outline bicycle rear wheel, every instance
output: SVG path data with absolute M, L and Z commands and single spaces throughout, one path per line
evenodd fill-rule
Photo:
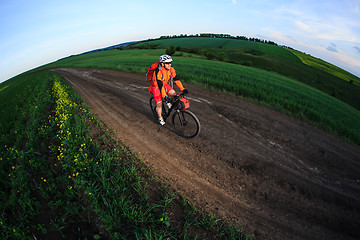
M 156 120 L 158 120 L 158 115 L 156 109 L 157 105 L 155 100 L 153 96 L 151 98 L 150 96 L 149 104 L 150 102 L 150 107 Z M 166 120 L 168 112 L 168 110 L 164 105 L 163 103 L 162 108 L 162 115 L 164 120 Z
M 191 112 L 187 110 L 180 110 L 182 111 L 177 111 L 173 114 L 172 119 L 173 126 L 176 133 L 181 136 L 188 139 L 193 138 L 199 135 L 201 126 L 199 121 L 195 115 Z
M 156 111 L 156 107 L 157 105 L 153 96 L 151 97 L 150 98 L 150 102 L 149 100 L 151 111 L 152 109 L 153 114 L 156 120 L 157 118 L 158 120 L 158 115 Z

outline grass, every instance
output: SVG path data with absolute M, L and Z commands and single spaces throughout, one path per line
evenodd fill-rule
M 353 83 L 359 86 L 360 86 L 360 79 L 346 71 L 340 68 L 322 60 L 317 58 L 315 58 L 307 54 L 295 50 L 291 50 L 302 62 L 303 63 L 309 66 L 313 67 L 322 71 L 327 72 L 344 80 L 349 83 Z
M 217 90 L 223 91 L 255 101 L 295 117 L 309 122 L 346 139 L 356 144 L 360 144 L 360 123 L 356 120 L 360 118 L 360 112 L 347 104 L 311 86 L 279 74 L 254 68 L 238 65 L 192 57 L 174 56 L 174 66 L 181 79 L 185 80 L 186 82 L 203 86 Z M 63 67 L 102 68 L 120 71 L 127 71 L 145 74 L 146 67 L 157 60 L 158 56 L 165 52 L 161 49 L 149 50 L 143 50 L 135 49 L 121 51 L 117 50 L 105 51 L 76 56 L 58 61 L 54 63 L 44 66 L 44 68 Z M 356 103 L 360 94 L 355 85 L 351 85 L 352 90 L 351 95 L 347 96 L 349 102 Z M 337 91 L 342 91 L 339 85 Z M 332 84 L 330 79 L 327 86 Z M 349 87 L 350 85 L 342 81 Z
M 210 52 L 214 54 L 219 60 L 247 66 L 272 72 L 291 78 L 317 89 L 342 101 L 360 111 L 360 78 L 357 77 L 335 66 L 324 61 L 298 51 L 263 43 L 241 40 L 221 38 L 190 37 L 188 38 L 177 38 L 163 39 L 142 43 L 135 44 L 135 46 L 148 45 L 156 45 L 160 48 L 165 48 L 171 46 L 182 48 L 187 51 Z
M 67 238 L 91 239 L 251 239 L 238 228 L 206 214 L 189 202 L 185 198 L 174 193 L 169 186 L 164 186 L 141 161 L 135 154 L 120 142 L 115 141 L 111 132 L 106 126 L 97 120 L 83 102 L 61 78 L 53 73 L 38 70 L 59 67 L 99 68 L 140 73 L 145 75 L 146 67 L 158 59 L 165 49 L 145 50 L 134 49 L 121 51 L 117 50 L 95 52 L 66 58 L 39 68 L 0 84 L 0 181 L 1 189 L 0 196 L 1 206 L 0 235 L 2 239 L 56 239 Z M 250 61 L 252 67 L 222 62 L 205 60 L 202 55 L 176 52 L 174 66 L 182 79 L 188 82 L 249 99 L 315 124 L 348 140 L 359 145 L 360 133 L 358 102 L 359 91 L 356 85 L 347 83 L 340 74 L 336 76 L 333 67 L 312 58 L 258 43 L 243 41 L 236 42 L 226 39 L 205 40 L 197 46 L 205 45 L 217 54 L 225 53 L 227 58 L 239 61 Z M 182 43 L 193 48 L 194 38 Z M 291 77 L 291 72 L 302 73 L 300 77 Z M 181 44 L 177 39 L 173 44 Z
M 2 239 L 157 239 L 201 239 L 205 238 L 220 239 L 250 239 L 238 227 L 229 225 L 225 222 L 203 213 L 187 201 L 184 197 L 173 193 L 169 187 L 163 185 L 141 161 L 135 154 L 120 142 L 115 141 L 112 134 L 103 124 L 96 120 L 91 112 L 74 92 L 59 76 L 49 72 L 29 73 L 6 83 L 6 88 L 1 85 L 0 97 L 2 106 L 7 112 L 17 109 L 10 117 L 1 113 L 1 124 L 5 119 L 12 124 L 2 125 L 1 131 L 2 141 L 0 158 L 1 184 L 1 201 L 2 211 L 0 223 L 0 235 Z
M 181 59 L 175 61 L 179 62 L 178 71 L 186 73 L 183 78 L 190 79 L 197 79 L 191 82 L 200 84 L 210 88 L 223 90 L 255 101 L 268 106 L 277 110 L 307 121 L 319 126 L 324 129 L 349 139 L 354 142 L 359 143 L 359 137 L 360 125 L 357 120 L 360 116 L 360 112 L 344 103 L 335 99 L 330 96 L 294 80 L 276 74 L 245 67 L 223 63 L 211 62 L 203 60 L 197 60 L 193 62 L 188 60 Z M 186 64 L 195 65 L 196 63 L 197 68 L 187 68 Z
M 154 40 L 150 42 L 152 44 L 157 44 L 159 48 L 164 48 L 167 46 L 175 46 L 188 47 L 211 48 L 218 48 L 222 47 L 231 48 L 235 48 L 258 49 L 256 42 L 243 41 L 230 39 L 219 38 L 197 37 L 198 38 L 190 37 L 185 38 L 176 38 L 164 39 Z M 141 43 L 135 45 L 141 45 L 148 44 L 149 42 Z

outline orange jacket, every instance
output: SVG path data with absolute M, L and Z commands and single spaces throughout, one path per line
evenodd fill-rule
M 182 84 L 179 78 L 176 74 L 175 70 L 172 66 L 169 71 L 164 68 L 159 64 L 159 67 L 154 71 L 153 76 L 151 83 L 151 86 L 154 87 L 158 87 L 160 90 L 162 97 L 166 97 L 166 93 L 163 87 L 166 86 L 171 79 L 173 79 L 176 85 L 179 87 L 180 91 L 182 91 L 185 89 Z

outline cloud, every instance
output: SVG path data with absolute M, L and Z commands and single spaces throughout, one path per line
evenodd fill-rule
M 333 62 L 339 66 L 339 67 L 343 68 L 348 71 L 360 77 L 360 70 L 359 72 L 360 66 L 360 60 L 338 53 L 332 53 L 334 58 L 333 57 Z
M 296 44 L 297 42 L 297 40 L 290 36 L 286 35 L 283 33 L 279 31 L 268 28 L 262 28 L 262 31 L 266 33 L 267 33 L 268 36 L 264 36 L 263 38 L 265 39 L 269 39 L 268 38 L 276 42 L 280 42 L 280 44 L 291 44 L 289 45 Z
M 336 48 L 332 46 L 328 46 L 327 49 L 329 51 L 334 52 L 338 52 Z
M 355 1 L 347 0 L 346 3 L 353 14 L 354 13 L 355 15 L 359 15 L 360 17 L 360 3 L 357 1 Z
M 296 21 L 295 24 L 298 34 L 311 34 L 312 39 L 320 39 L 333 41 L 335 40 L 339 40 L 351 42 L 357 42 L 358 38 L 351 28 L 347 27 L 346 22 L 340 20 L 333 24 L 324 22 L 314 21 L 308 21 L 304 22 L 300 21 Z
M 237 0 L 232 0 L 232 3 L 235 5 L 237 2 Z
M 359 43 L 359 37 L 357 33 L 360 26 L 359 18 L 360 12 L 360 1 L 356 0 L 346 0 L 348 7 L 346 8 L 343 3 L 339 3 L 326 5 L 319 3 L 320 4 L 315 3 L 306 7 L 300 4 L 301 1 L 292 1 L 292 3 L 288 3 L 273 10 L 272 16 L 276 18 L 283 23 L 282 27 L 286 25 L 292 25 L 287 32 L 292 35 L 305 36 L 310 37 L 314 39 L 318 39 L 330 41 L 339 40 L 355 43 Z M 345 13 L 346 10 L 353 13 Z
M 299 29 L 303 31 L 309 32 L 313 32 L 312 28 L 310 27 L 311 26 L 300 21 L 296 21 L 295 24 L 298 28 Z
M 327 48 L 322 44 L 315 41 L 310 41 L 304 40 L 300 38 L 291 36 L 282 32 L 268 28 L 262 28 L 262 31 L 267 34 L 264 34 L 274 41 L 280 44 L 287 45 L 297 50 L 311 54 L 313 56 L 321 58 L 346 70 L 360 77 L 360 61 L 358 58 L 345 55 L 342 46 L 337 43 L 330 42 Z M 356 53 L 360 54 L 360 46 L 351 46 L 358 52 Z
M 332 43 L 329 44 L 331 45 L 327 47 L 326 50 L 333 52 L 338 52 L 336 44 Z
M 293 16 L 300 17 L 304 15 L 306 15 L 301 12 L 302 11 L 295 10 L 296 8 L 292 9 L 294 8 L 290 8 L 283 6 L 281 7 L 274 10 L 274 11 L 276 15 L 278 14 L 284 16 Z
M 357 53 L 360 54 L 360 47 L 355 46 L 353 47 L 356 51 L 357 49 Z

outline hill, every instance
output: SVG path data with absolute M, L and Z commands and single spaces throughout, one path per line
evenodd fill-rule
M 288 239 L 300 238 L 305 239 L 357 239 L 360 234 L 356 225 L 360 217 L 358 182 L 359 170 L 359 148 L 291 116 L 303 119 L 359 145 L 360 141 L 360 111 L 300 81 L 272 71 L 267 71 L 230 60 L 224 49 L 233 42 L 224 42 L 217 48 L 180 47 L 174 55 L 174 63 L 190 91 L 191 107 L 199 118 L 204 129 L 199 137 L 189 142 L 175 137 L 170 128 L 157 126 L 148 107 L 147 81 L 139 73 L 144 74 L 147 66 L 169 49 L 156 49 L 106 50 L 68 57 L 39 68 L 0 84 L 1 113 L 0 130 L 0 165 L 1 203 L 4 207 L 0 235 L 3 239 L 28 238 L 60 239 L 64 238 L 125 239 L 251 239 L 236 226 L 242 225 L 260 239 L 264 235 L 269 238 Z M 312 68 L 316 73 L 324 64 L 314 60 L 305 64 L 307 57 L 269 45 L 260 46 L 245 41 L 252 56 L 287 59 Z M 164 186 L 129 148 L 113 139 L 114 135 L 121 140 L 125 139 L 138 154 L 145 154 L 152 168 L 154 162 L 169 186 Z M 189 203 L 199 200 L 201 207 L 240 224 L 232 227 L 213 215 L 204 214 Z M 96 115 L 91 112 L 80 98 L 73 92 L 80 92 Z M 186 192 L 185 198 L 174 193 L 170 186 L 178 186 L 177 191 Z M 164 148 L 173 149 L 172 155 L 160 154 Z M 151 144 L 155 137 L 161 141 Z M 272 107 L 276 112 L 260 104 Z
M 172 47 L 178 51 L 173 54 L 178 55 L 182 52 L 188 52 L 206 56 L 211 59 L 233 63 L 248 66 L 255 68 L 278 73 L 306 84 L 342 101 L 359 110 L 360 110 L 360 78 L 344 70 L 322 60 L 289 48 L 282 47 L 272 44 L 267 44 L 262 42 L 228 38 L 206 37 L 174 37 L 138 42 L 132 45 L 133 48 L 168 48 Z
M 356 120 L 360 118 L 360 112 L 353 107 L 327 94 L 301 82 L 277 73 L 243 65 L 217 61 L 208 61 L 204 55 L 184 52 L 177 52 L 174 57 L 174 65 L 180 75 L 181 79 L 189 83 L 195 84 L 225 92 L 260 103 L 276 110 L 306 121 L 335 134 L 343 137 L 355 143 L 360 143 L 360 123 Z M 134 72 L 144 74 L 148 66 L 159 59 L 159 55 L 164 54 L 165 49 L 123 49 L 120 51 L 115 49 L 111 50 L 101 51 L 65 58 L 37 69 L 36 70 L 60 67 L 108 69 L 119 71 Z M 350 85 L 356 88 L 356 85 Z M 342 79 L 340 82 L 345 83 Z
M 100 122 L 84 102 L 60 76 L 50 71 L 23 74 L 0 85 L 0 204 L 3 208 L 0 223 L 0 239 L 166 239 L 195 238 L 226 239 L 248 239 L 238 227 L 231 226 L 200 211 L 192 204 L 162 183 L 135 153 L 115 138 L 113 132 Z

